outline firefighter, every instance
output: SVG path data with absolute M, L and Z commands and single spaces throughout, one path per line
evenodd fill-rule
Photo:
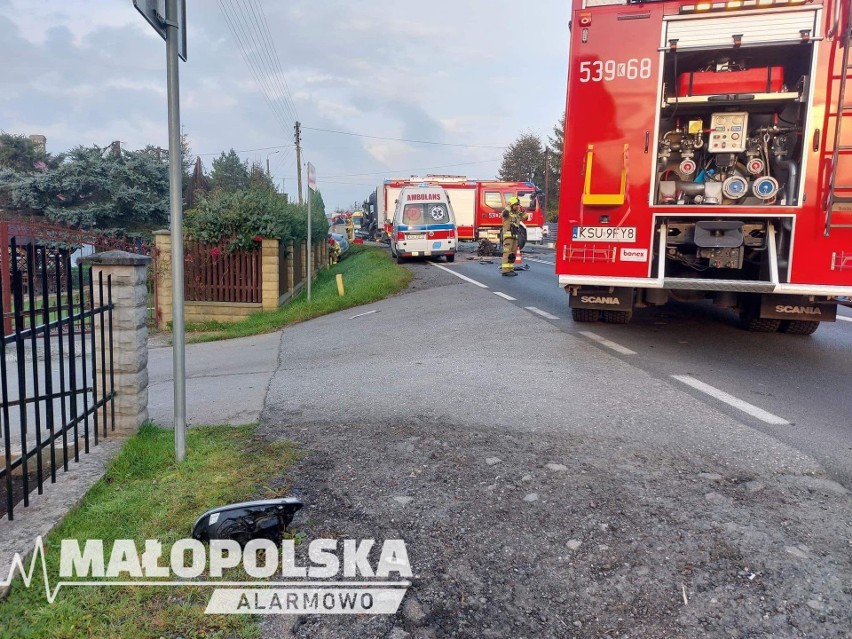
M 331 266 L 336 264 L 339 262 L 341 250 L 338 242 L 333 238 L 328 238 L 329 250 L 329 265 Z
M 514 264 L 516 257 L 518 245 L 518 236 L 520 232 L 522 215 L 519 199 L 513 195 L 508 201 L 508 206 L 502 211 L 502 237 L 503 247 L 501 269 L 503 276 L 516 276 L 517 272 L 514 269 Z

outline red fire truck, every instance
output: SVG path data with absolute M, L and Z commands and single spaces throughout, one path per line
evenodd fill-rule
M 635 307 L 664 304 L 669 299 L 688 301 L 710 300 L 719 307 L 738 310 L 749 330 L 810 334 L 824 321 L 835 320 L 837 297 L 852 296 L 852 90 L 846 88 L 852 73 L 850 0 L 733 0 L 709 2 L 686 0 L 574 0 L 556 264 L 560 284 L 568 290 L 574 321 L 627 323 Z
M 440 175 L 428 175 L 424 177 L 399 178 L 385 181 L 364 203 L 366 209 L 373 210 L 378 229 L 384 228 L 387 234 L 392 221 L 395 204 L 400 191 L 404 187 L 425 183 L 439 185 L 447 191 L 454 211 L 460 240 L 473 240 L 488 239 L 497 244 L 502 225 L 502 211 L 507 206 L 509 197 L 519 197 L 523 209 L 527 214 L 527 220 L 524 224 L 524 241 L 541 241 L 544 216 L 542 205 L 543 194 L 532 182 L 508 182 L 471 180 L 464 176 Z

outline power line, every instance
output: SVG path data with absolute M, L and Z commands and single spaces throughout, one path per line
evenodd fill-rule
M 252 29 L 249 19 L 241 4 L 231 7 L 232 11 L 242 19 L 240 24 L 244 41 L 250 41 L 254 45 L 252 51 L 255 68 L 260 70 L 257 73 L 257 81 L 263 84 L 268 98 L 281 115 L 282 122 L 286 129 L 293 120 L 293 114 L 289 112 L 285 105 L 278 101 L 275 93 L 281 93 L 280 82 L 276 83 L 276 78 L 270 67 L 265 65 L 260 51 L 267 52 L 266 58 L 271 61 L 271 57 L 268 53 L 269 46 L 261 34 Z
M 364 138 L 394 141 L 398 141 L 439 146 L 466 148 L 497 149 L 506 149 L 508 146 L 486 145 L 475 145 L 447 143 L 432 141 L 417 140 L 400 138 L 369 135 L 343 131 L 304 126 L 301 129 Z
M 335 181 L 323 179 L 318 178 L 317 183 L 318 187 L 324 184 L 344 185 L 353 186 L 375 187 L 375 183 L 371 182 L 351 182 Z
M 221 0 L 219 0 L 219 5 L 228 27 L 237 44 L 241 54 L 264 97 L 283 130 L 287 131 L 289 126 L 281 111 L 276 109 L 274 104 L 269 95 L 266 84 L 261 77 L 257 69 L 254 58 L 251 55 L 247 47 L 248 39 L 243 33 L 242 29 L 238 29 L 238 23 L 235 11 L 233 16 L 228 12 L 227 5 Z
M 245 153 L 278 149 L 291 149 L 295 146 L 293 144 L 284 145 L 274 146 L 259 148 L 244 150 L 236 150 L 235 153 Z M 199 153 L 194 155 L 203 156 L 220 155 L 220 153 L 225 153 L 221 151 L 220 152 L 204 153 Z
M 256 32 L 262 45 L 262 50 L 265 54 L 266 59 L 269 63 L 267 67 L 268 75 L 272 84 L 277 85 L 277 90 L 284 100 L 284 107 L 288 111 L 290 119 L 297 119 L 295 108 L 289 95 L 289 90 L 284 87 L 281 82 L 283 75 L 283 71 L 278 63 L 278 70 L 279 74 L 276 74 L 276 64 L 273 58 L 273 53 L 276 49 L 269 30 L 265 15 L 262 20 L 258 17 L 258 11 L 255 10 L 255 0 L 245 0 L 246 5 L 251 11 L 252 20 L 256 28 Z M 248 11 L 244 14 L 248 17 Z M 248 25 L 248 20 L 246 17 L 246 22 Z
M 493 160 L 489 160 L 443 165 L 397 170 L 387 170 L 367 173 L 334 175 L 326 176 L 329 178 L 336 178 L 355 177 L 390 174 L 396 173 L 397 174 L 426 170 L 449 168 L 474 165 L 484 164 L 501 161 L 501 159 L 497 159 Z
M 271 63 L 271 56 L 269 52 L 269 44 L 264 37 L 256 18 L 253 5 L 246 3 L 255 17 L 253 21 L 256 28 L 251 26 L 249 13 L 245 11 L 241 0 L 237 0 L 237 6 L 231 5 L 235 15 L 239 14 L 243 28 L 243 35 L 247 42 L 249 38 L 254 47 L 253 51 L 255 55 L 254 60 L 256 65 L 261 71 L 267 87 L 270 91 L 270 98 L 278 107 L 284 115 L 285 122 L 293 115 L 289 113 L 277 101 L 274 95 L 281 85 L 275 86 L 275 77 L 270 66 L 264 61 L 264 53 L 267 60 Z
M 278 53 L 277 48 L 274 44 L 274 40 L 269 30 L 268 23 L 262 2 L 258 2 L 260 11 L 268 38 L 273 43 L 272 50 L 275 56 L 276 65 L 280 74 L 280 79 L 283 84 L 285 90 L 284 94 L 288 100 L 295 120 L 298 120 L 298 113 L 289 88 Z
M 273 161 L 271 173 L 275 175 L 285 174 L 286 170 L 285 163 L 289 160 L 288 156 L 292 153 L 292 150 L 288 150 L 287 152 L 278 154 L 273 157 L 277 158 Z
M 264 73 L 265 69 L 256 51 L 260 48 L 247 20 L 241 6 L 230 5 L 230 13 L 228 9 L 229 5 L 223 0 L 219 0 L 219 6 L 226 20 L 228 27 L 236 41 L 241 54 L 270 108 L 285 132 L 290 130 L 289 115 L 278 101 L 274 99 L 272 94 L 275 89 L 270 83 L 268 71 Z

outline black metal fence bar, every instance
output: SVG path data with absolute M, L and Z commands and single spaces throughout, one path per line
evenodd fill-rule
M 70 400 L 70 417 L 73 428 L 74 461 L 79 463 L 79 447 L 78 430 L 77 407 L 77 393 L 76 366 L 72 364 L 69 368 L 69 382 L 71 391 Z M 73 299 L 73 277 L 71 268 L 66 269 L 68 316 L 70 319 L 68 326 L 69 358 L 72 363 L 76 361 L 75 334 L 75 313 Z
M 53 400 L 45 401 L 47 425 L 51 443 L 50 450 L 50 461 L 51 483 L 55 483 L 56 477 L 55 432 Z M 43 325 L 47 326 L 50 322 L 50 303 L 48 289 L 49 278 L 48 271 L 47 251 L 41 251 L 42 293 Z M 43 333 L 44 348 L 45 392 L 47 397 L 53 397 L 53 383 L 50 337 L 50 331 L 46 329 Z
M 21 335 L 23 331 L 23 283 L 17 259 L 12 259 L 12 281 L 13 291 L 15 339 L 18 374 L 18 398 L 26 398 L 26 381 L 24 339 Z M 29 505 L 29 482 L 27 446 L 27 423 L 28 415 L 25 402 L 20 402 L 19 411 L 22 458 L 22 467 L 23 501 L 25 507 Z M 11 243 L 13 256 L 18 253 L 14 238 Z M 6 439 L 6 445 L 10 446 L 10 441 Z
M 0 437 L 4 439 L 4 454 L 0 467 L 0 489 L 6 493 L 0 504 L 11 521 L 18 501 L 28 506 L 32 482 L 40 495 L 48 478 L 55 484 L 57 465 L 68 471 L 69 446 L 73 446 L 74 462 L 80 462 L 81 436 L 84 453 L 90 453 L 90 436 L 98 445 L 101 432 L 105 438 L 109 430 L 115 428 L 112 278 L 99 276 L 95 290 L 91 270 L 71 269 L 69 251 L 34 245 L 18 247 L 13 237 L 10 244 L 11 295 L 0 286 L 0 314 L 13 317 L 13 333 L 0 338 L 0 397 L 2 401 Z M 10 379 L 10 359 L 13 355 L 17 361 L 17 380 Z M 100 332 L 100 357 L 97 352 L 96 330 Z M 54 374 L 54 367 L 58 368 L 58 390 Z M 61 458 L 57 453 L 56 446 L 62 447 Z M 13 441 L 18 430 L 20 441 Z
M 35 269 L 36 251 L 31 243 L 27 248 L 27 279 L 28 311 L 29 324 L 31 328 L 36 326 L 35 291 L 36 287 Z M 37 352 L 38 348 L 37 339 L 37 331 L 31 329 L 30 337 L 32 360 L 32 380 L 34 396 L 39 397 L 39 376 Z M 35 441 L 37 449 L 41 450 L 42 446 L 41 435 L 41 403 L 36 401 L 34 405 L 35 419 Z M 36 477 L 38 494 L 43 494 L 43 464 L 42 455 L 38 454 L 36 458 Z
M 61 364 L 65 361 L 64 350 L 64 342 L 61 337 L 61 321 L 62 297 L 61 274 L 62 254 L 57 252 L 54 257 L 55 264 L 56 286 L 56 292 L 57 296 L 56 305 L 58 312 L 57 322 L 60 327 L 60 337 L 58 340 L 59 359 Z M 60 402 L 61 422 L 63 425 L 67 423 L 67 412 L 65 399 L 66 393 L 65 374 L 64 365 L 59 365 L 61 401 Z M 62 443 L 63 471 L 68 472 L 68 453 L 67 430 L 62 428 Z M 50 326 L 45 329 L 50 331 Z
M 82 265 L 78 265 L 77 273 L 78 285 L 80 292 L 80 315 L 81 355 L 82 375 L 84 381 L 90 378 L 87 375 L 86 339 L 85 332 L 85 320 L 84 315 L 86 310 L 85 303 L 85 297 L 83 294 L 83 269 Z M 83 414 L 85 417 L 83 421 L 84 429 L 84 451 L 86 455 L 90 452 L 89 445 L 89 416 L 88 393 L 83 392 Z M 97 426 L 95 426 L 95 437 L 97 446 Z
M 96 341 L 94 327 L 94 318 L 95 308 L 93 290 L 94 292 L 93 279 L 93 273 L 89 269 L 88 280 L 90 294 L 89 298 L 92 321 L 91 342 L 91 365 L 93 374 L 91 378 L 92 382 L 92 390 L 93 402 L 97 407 L 97 375 L 94 373 L 97 369 Z M 96 408 L 93 415 L 95 444 L 98 445 L 99 429 L 98 423 L 99 421 L 99 412 Z M 83 361 L 86 359 L 84 354 Z M 85 345 L 85 338 L 83 342 Z
M 105 317 L 104 312 L 99 314 L 100 326 L 101 365 L 101 388 L 105 390 L 106 388 L 106 368 Z M 104 298 L 103 273 L 99 271 L 99 300 L 101 304 L 103 304 Z M 105 425 L 106 415 L 104 411 L 104 427 Z M 93 292 L 91 297 L 94 297 Z M 93 319 L 93 326 L 94 324 L 94 317 Z
M 0 346 L 0 384 L 2 384 L 2 404 L 3 436 L 6 443 L 4 456 L 5 466 L 6 508 L 11 517 L 13 510 L 14 500 L 12 478 L 12 458 L 10 445 L 11 435 L 8 387 L 8 381 L 6 359 L 7 355 L 5 338 Z M 3 308 L 4 292 L 2 288 L 2 278 L 0 278 L 0 315 L 4 315 L 7 309 Z
M 112 275 L 109 275 L 107 282 L 107 294 L 108 298 L 106 307 L 108 315 L 108 319 L 107 323 L 108 327 L 109 351 L 110 357 L 109 371 L 110 383 L 110 396 L 114 398 L 115 392 L 114 388 L 115 384 L 115 370 L 113 358 L 114 353 L 113 316 L 114 305 L 112 299 Z M 111 430 L 115 430 L 115 401 L 110 401 L 110 411 L 111 415 L 110 422 Z M 105 432 L 103 436 L 106 436 L 106 424 L 104 423 Z M 100 304 L 103 306 L 103 299 Z

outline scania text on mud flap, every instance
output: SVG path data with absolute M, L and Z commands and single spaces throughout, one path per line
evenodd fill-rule
M 774 0 L 697 3 L 686 0 L 574 0 L 556 261 L 559 283 L 569 292 L 575 321 L 628 322 L 634 306 L 660 305 L 672 298 L 683 301 L 711 300 L 719 307 L 738 310 L 749 330 L 811 334 L 822 321 L 834 321 L 835 297 L 852 295 L 852 87 L 852 29 L 849 0 Z M 583 298 L 605 299 L 618 289 L 619 305 L 590 306 Z M 633 299 L 625 306 L 623 297 L 629 290 Z

